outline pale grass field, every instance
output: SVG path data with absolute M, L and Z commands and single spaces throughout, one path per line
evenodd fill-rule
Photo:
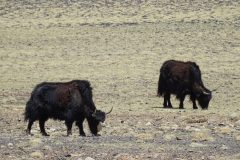
M 74 159 L 75 151 L 86 153 L 79 157 L 91 156 L 97 159 L 124 159 L 124 155 L 116 156 L 121 153 L 127 153 L 126 159 L 197 159 L 200 155 L 207 159 L 219 159 L 239 153 L 239 131 L 240 109 L 240 7 L 238 0 L 222 1 L 166 1 L 112 1 L 106 0 L 86 1 L 6 1 L 0 0 L 0 115 L 1 119 L 0 126 L 2 137 L 0 141 L 0 145 L 6 146 L 0 149 L 3 158 L 12 159 L 23 159 L 37 148 L 45 155 L 45 159 L 53 157 L 62 157 L 66 150 L 61 148 L 63 144 L 71 148 L 67 152 L 74 152 L 70 158 Z M 56 150 L 55 155 L 49 155 L 46 151 L 41 149 L 45 144 L 31 146 L 31 137 L 19 141 L 26 126 L 22 116 L 26 102 L 34 86 L 42 81 L 69 81 L 73 79 L 86 79 L 90 81 L 93 87 L 94 101 L 99 109 L 108 110 L 113 106 L 113 113 L 108 117 L 106 126 L 102 132 L 103 138 L 99 140 L 103 145 L 96 145 L 95 139 L 82 139 L 86 148 L 79 149 L 70 147 L 69 140 L 76 146 L 79 142 L 76 128 L 74 128 L 74 137 L 70 140 L 62 137 L 65 133 L 65 127 L 62 123 L 51 121 L 47 122 L 48 130 L 55 127 L 56 131 L 48 131 L 53 135 L 52 139 L 42 139 L 38 132 L 38 124 L 33 125 L 37 137 Z M 213 98 L 207 111 L 197 110 L 192 110 L 192 105 L 186 98 L 184 111 L 177 110 L 179 101 L 172 98 L 175 109 L 169 110 L 162 109 L 163 99 L 156 96 L 157 85 L 160 67 L 163 62 L 170 59 L 174 59 L 186 61 L 195 61 L 200 67 L 204 83 L 208 89 L 220 88 L 213 94 Z M 189 149 L 188 144 L 199 140 L 211 148 L 209 153 L 207 149 L 197 149 L 193 152 L 185 152 L 183 148 Z M 19 147 L 15 150 L 7 150 L 10 131 L 13 143 Z M 198 128 L 199 133 L 194 130 L 186 133 L 181 131 L 190 126 Z M 186 140 L 187 145 L 183 145 L 176 140 L 176 135 Z M 197 117 L 203 118 L 203 122 L 188 122 L 188 120 Z M 113 136 L 120 137 L 115 143 L 107 138 Z M 50 142 L 55 139 L 60 144 L 55 146 Z M 228 146 L 227 150 L 220 150 L 222 145 Z M 136 141 L 126 140 L 130 137 L 134 137 Z M 24 152 L 20 152 L 19 145 L 24 148 Z M 99 154 L 100 150 L 108 155 Z M 59 135 L 64 143 L 57 139 Z M 238 159 L 236 155 L 229 159 Z M 165 139 L 166 141 L 160 143 L 161 139 Z M 150 121 L 150 126 L 146 125 Z

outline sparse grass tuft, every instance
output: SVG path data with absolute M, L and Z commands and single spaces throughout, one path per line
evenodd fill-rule
M 191 136 L 193 141 L 214 141 L 214 138 L 211 136 L 212 135 L 207 132 L 205 131 L 200 132 L 202 131 L 198 131 L 193 133 L 192 134 Z

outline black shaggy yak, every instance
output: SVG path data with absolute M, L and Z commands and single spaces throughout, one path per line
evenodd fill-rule
M 180 102 L 179 108 L 182 109 L 184 108 L 183 102 L 185 98 L 186 95 L 190 95 L 190 100 L 192 101 L 193 105 L 193 109 L 197 109 L 196 100 L 197 100 L 202 109 L 208 109 L 209 101 L 211 100 L 212 96 L 211 91 L 206 88 L 203 84 L 201 77 L 201 72 L 198 65 L 194 62 L 185 62 L 173 60 L 169 60 L 165 62 L 164 62 L 160 70 L 160 73 L 158 85 L 158 96 L 164 96 L 164 100 L 163 107 L 166 108 L 172 108 L 172 105 L 170 100 L 170 96 L 171 94 L 175 94 L 177 98 L 181 101 Z
M 74 80 L 69 82 L 63 83 L 54 83 L 44 82 L 37 85 L 32 92 L 31 96 L 28 102 L 27 102 L 24 115 L 25 115 L 25 120 L 28 121 L 27 133 L 30 134 L 31 128 L 34 122 L 34 121 L 38 120 L 41 133 L 45 136 L 49 136 L 45 130 L 45 122 L 50 118 L 60 120 L 64 120 L 67 127 L 67 135 L 71 134 L 72 125 L 75 120 L 76 124 L 79 128 L 80 136 L 85 136 L 85 133 L 83 129 L 83 120 L 87 119 L 90 130 L 93 135 L 97 135 L 100 128 L 101 122 L 105 122 L 106 113 L 100 110 L 97 110 L 94 103 L 92 99 L 92 89 L 89 82 L 84 80 Z M 111 109 L 109 113 L 113 110 Z

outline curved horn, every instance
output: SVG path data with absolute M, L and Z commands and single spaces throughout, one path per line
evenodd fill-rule
M 107 114 L 111 113 L 113 109 L 113 106 L 110 111 L 105 114 Z
M 217 90 L 222 86 L 220 84 L 218 87 L 212 90 L 212 92 L 216 91 Z
M 210 95 L 210 93 L 203 91 L 203 94 L 206 95 Z

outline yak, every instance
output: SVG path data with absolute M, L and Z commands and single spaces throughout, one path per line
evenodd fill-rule
M 170 99 L 171 94 L 174 94 L 180 101 L 179 109 L 183 109 L 184 107 L 183 103 L 186 95 L 190 95 L 190 100 L 192 101 L 193 105 L 193 109 L 198 109 L 197 104 L 196 106 L 196 101 L 197 99 L 198 103 L 202 109 L 208 109 L 208 106 L 210 101 L 212 97 L 212 92 L 204 86 L 204 85 L 201 78 L 201 72 L 198 65 L 194 62 L 188 61 L 189 62 L 185 62 L 174 60 L 167 60 L 169 61 L 165 61 L 160 69 L 160 74 L 158 84 L 158 90 L 157 92 L 158 96 L 163 96 L 164 98 L 163 107 L 166 108 L 172 108 L 172 105 Z
M 67 135 L 72 135 L 72 125 L 75 121 L 79 129 L 80 136 L 86 136 L 86 135 L 83 129 L 83 123 L 86 118 L 90 130 L 93 135 L 98 136 L 101 126 L 101 122 L 105 122 L 106 114 L 111 113 L 112 109 L 107 113 L 96 109 L 95 105 L 92 99 L 92 90 L 90 82 L 85 80 L 74 80 L 69 82 L 44 82 L 39 84 L 34 88 L 28 101 L 26 105 L 25 112 L 25 121 L 28 121 L 28 124 L 26 132 L 31 135 L 31 128 L 34 122 L 38 120 L 39 122 L 40 131 L 43 136 L 49 136 L 45 130 L 45 123 L 49 118 L 52 119 L 64 121 L 67 128 Z

